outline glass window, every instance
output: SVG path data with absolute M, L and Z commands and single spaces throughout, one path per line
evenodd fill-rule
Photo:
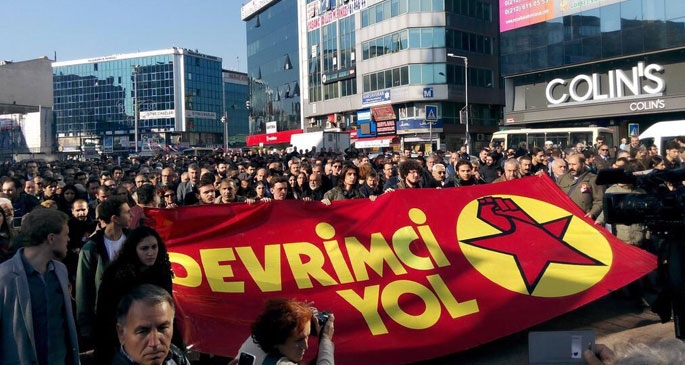
M 624 1 L 620 3 L 622 24 L 622 29 L 636 27 L 640 25 L 643 18 L 642 13 L 642 0 L 630 0 L 628 1 Z
M 620 4 L 614 4 L 600 8 L 600 29 L 602 33 L 617 31 L 621 29 L 620 8 Z
M 377 82 L 378 84 L 377 89 L 381 89 L 385 87 L 385 75 L 383 71 L 381 71 L 376 74 L 377 76 Z
M 666 19 L 665 10 L 665 4 L 663 0 L 654 0 L 650 1 L 643 1 L 643 19 L 646 21 L 657 21 Z
M 400 11 L 399 9 L 400 14 L 404 14 L 408 12 L 408 9 L 407 2 L 411 0 L 399 0 L 400 2 L 399 7 Z
M 368 26 L 369 24 L 369 10 L 363 10 L 361 16 L 362 20 L 360 21 L 362 22 L 361 27 L 363 28 Z
M 483 6 L 483 20 L 490 21 L 492 20 L 492 7 L 490 3 L 484 3 Z
M 414 0 L 408 0 L 408 12 L 412 13 L 419 12 L 420 10 L 420 1 Z
M 434 69 L 434 82 L 438 84 L 442 84 L 447 83 L 446 70 L 446 64 L 435 64 L 433 65 Z
M 421 2 L 421 11 L 426 12 L 428 12 L 432 10 L 432 0 L 420 0 Z M 417 1 L 415 0 L 414 0 L 415 2 Z
M 421 38 L 420 29 L 412 28 L 414 29 L 409 29 L 409 48 L 416 49 L 416 48 L 420 48 L 421 42 Z
M 403 85 L 407 85 L 409 82 L 409 68 L 408 66 L 404 66 L 400 68 L 400 84 Z
M 408 32 L 407 30 L 403 30 L 400 34 L 400 49 L 403 50 L 408 48 Z
M 433 84 L 435 79 L 434 69 L 433 64 L 425 64 L 421 66 L 422 79 L 422 83 L 427 84 Z
M 393 33 L 392 36 L 390 50 L 393 53 L 398 52 L 400 48 L 399 39 L 399 33 Z
M 665 15 L 667 20 L 677 19 L 678 18 L 685 17 L 685 3 L 681 0 L 665 0 Z M 682 24 L 682 19 L 681 22 Z
M 384 42 L 384 51 L 386 54 L 391 52 L 392 48 L 393 48 L 392 43 L 393 45 L 392 39 L 393 35 L 388 35 L 383 38 Z
M 376 73 L 372 73 L 371 75 L 370 73 L 370 85 L 371 89 L 369 90 L 378 90 L 377 83 L 377 75 Z
M 432 11 L 435 12 L 444 11 L 444 0 L 433 0 L 432 3 Z
M 432 48 L 433 46 L 433 28 L 421 28 L 421 48 Z
M 409 68 L 409 83 L 413 85 L 417 84 L 421 84 L 421 65 L 410 65 Z
M 388 19 L 392 16 L 391 13 L 391 2 L 389 1 L 384 1 L 383 3 L 378 5 L 379 7 L 382 6 L 383 8 L 384 20 L 387 19 Z
M 398 16 L 399 14 L 400 5 L 399 7 L 400 0 L 391 0 L 391 16 L 394 17 Z
M 433 41 L 432 47 L 438 48 L 445 47 L 445 28 L 433 28 L 433 36 L 432 43 Z
M 393 86 L 400 86 L 401 79 L 400 76 L 400 68 L 396 68 L 392 70 L 392 78 Z
M 379 22 L 384 20 L 384 18 L 383 13 L 384 9 L 382 5 L 383 4 L 379 4 L 375 6 L 376 10 L 376 22 Z
M 645 51 L 662 49 L 667 47 L 667 25 L 662 22 L 648 22 L 643 27 L 644 31 L 643 33 L 644 39 Z
M 393 87 L 392 76 L 392 70 L 387 70 L 385 71 L 384 72 L 384 79 L 385 81 L 384 88 L 389 88 Z

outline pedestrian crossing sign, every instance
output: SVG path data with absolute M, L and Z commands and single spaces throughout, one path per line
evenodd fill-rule
M 431 123 L 437 122 L 438 118 L 437 117 L 437 105 L 426 105 L 425 108 L 425 121 L 428 122 L 433 122 Z

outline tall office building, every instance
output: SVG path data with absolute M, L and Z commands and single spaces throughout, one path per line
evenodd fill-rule
M 53 63 L 54 105 L 57 142 L 62 150 L 78 152 L 74 147 L 84 145 L 93 145 L 108 153 L 126 153 L 136 150 L 135 141 L 137 137 L 139 151 L 195 146 L 218 146 L 222 144 L 224 128 L 220 120 L 223 113 L 222 78 L 221 58 L 208 55 L 182 48 L 173 47 L 169 49 Z
M 247 107 L 249 99 L 249 80 L 247 74 L 228 70 L 223 70 L 223 81 L 224 105 L 226 106 L 227 128 L 229 146 L 240 147 L 245 146 L 245 140 L 249 132 L 249 110 Z
M 681 0 L 607 0 L 590 2 L 579 0 L 557 2 L 528 0 L 520 1 L 500 0 L 500 13 L 502 68 L 506 90 L 505 125 L 521 127 L 581 126 L 594 125 L 613 127 L 624 137 L 631 133 L 637 133 L 657 121 L 684 119 L 685 91 L 685 3 Z
M 388 147 L 427 151 L 443 147 L 455 150 L 466 142 L 466 126 L 460 123 L 468 118 L 472 149 L 486 144 L 501 119 L 501 109 L 504 99 L 499 77 L 498 22 L 497 4 L 494 0 L 298 0 L 299 13 L 300 69 L 305 126 L 307 130 L 347 130 L 358 137 L 356 148 Z M 467 101 L 469 113 L 465 113 Z
M 290 134 L 301 132 L 300 80 L 299 75 L 297 19 L 297 0 L 251 0 L 241 7 L 241 18 L 246 24 L 247 51 L 249 86 L 250 136 L 247 141 L 248 145 L 262 145 L 282 143 L 289 143 Z

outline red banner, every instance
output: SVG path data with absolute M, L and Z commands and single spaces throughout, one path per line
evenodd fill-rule
M 374 203 L 364 199 L 334 202 L 330 207 L 317 202 L 292 201 L 263 203 L 252 206 L 241 204 L 190 207 L 171 210 L 151 210 L 147 212 L 168 246 L 176 277 L 174 289 L 185 337 L 198 351 L 234 357 L 267 298 L 286 297 L 314 301 L 317 308 L 335 312 L 336 363 L 398 364 L 425 360 L 468 349 L 527 328 L 573 310 L 629 283 L 655 268 L 656 257 L 619 241 L 603 229 L 596 229 L 575 204 L 564 195 L 548 177 L 530 177 L 505 183 L 438 190 L 400 190 L 380 196 Z
M 296 130 L 290 130 L 272 133 L 264 134 L 250 135 L 246 137 L 246 145 L 251 147 L 254 146 L 264 145 L 283 144 L 290 144 L 290 140 L 292 135 L 296 134 L 300 134 L 304 131 L 301 128 Z

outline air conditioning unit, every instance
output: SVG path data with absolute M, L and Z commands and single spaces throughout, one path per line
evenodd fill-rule
M 341 114 L 336 114 L 335 117 L 336 122 L 336 126 L 340 128 L 341 127 L 343 126 L 344 120 L 344 116 Z

